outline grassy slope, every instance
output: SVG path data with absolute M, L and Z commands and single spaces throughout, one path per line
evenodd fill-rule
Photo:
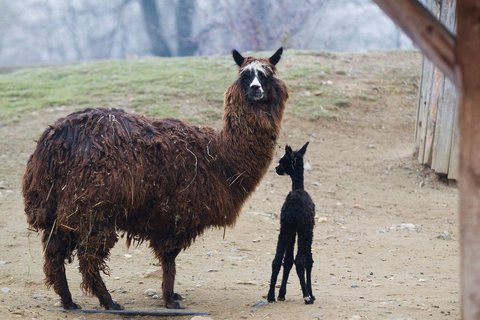
M 230 56 L 215 57 L 169 58 L 155 58 L 140 60 L 104 61 L 61 66 L 54 66 L 20 69 L 0 74 L 0 123 L 15 121 L 21 113 L 28 111 L 39 111 L 46 108 L 64 107 L 78 109 L 94 106 L 119 107 L 154 116 L 163 117 L 169 116 L 185 118 L 196 123 L 208 123 L 220 119 L 222 115 L 223 92 L 236 77 L 236 69 Z M 340 85 L 332 85 L 329 81 L 340 82 L 342 77 L 355 77 L 355 73 L 368 66 L 349 64 L 349 56 L 341 54 L 316 53 L 288 50 L 280 63 L 278 74 L 289 85 L 291 96 L 287 113 L 311 120 L 334 116 L 337 109 L 349 106 L 352 98 L 375 99 L 370 93 L 363 92 L 361 87 L 344 88 Z M 388 53 L 393 56 L 409 55 L 413 53 Z

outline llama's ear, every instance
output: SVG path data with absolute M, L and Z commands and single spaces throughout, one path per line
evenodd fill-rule
M 309 142 L 307 141 L 298 152 L 299 153 L 303 156 L 306 152 Z
M 280 47 L 269 59 L 270 63 L 274 65 L 276 65 L 279 61 L 283 52 L 283 47 Z
M 238 66 L 241 66 L 243 63 L 245 59 L 238 51 L 234 49 L 232 52 L 232 55 L 234 60 Z
M 288 154 L 292 154 L 293 152 L 292 148 L 288 145 L 286 145 L 285 148 L 285 153 Z

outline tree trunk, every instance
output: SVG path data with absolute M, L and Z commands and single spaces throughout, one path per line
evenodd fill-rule
M 199 45 L 193 41 L 192 34 L 192 18 L 194 14 L 195 10 L 195 2 L 192 0 L 179 0 L 176 9 L 176 21 L 178 40 L 178 50 L 177 55 L 181 56 L 185 56 L 194 55 L 197 51 Z
M 171 56 L 171 51 L 164 37 L 162 32 L 161 21 L 161 15 L 157 5 L 156 0 L 140 0 L 140 4 L 142 11 L 144 19 L 145 28 L 147 32 L 151 44 L 152 50 L 152 54 L 156 56 Z

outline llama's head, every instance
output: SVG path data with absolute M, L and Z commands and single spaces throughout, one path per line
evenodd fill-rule
M 274 76 L 276 70 L 275 65 L 279 62 L 284 48 L 279 48 L 269 59 L 259 59 L 252 57 L 243 57 L 237 50 L 233 50 L 232 54 L 234 60 L 239 67 L 240 80 L 243 91 L 248 99 L 252 101 L 260 101 L 269 99 L 269 87 L 271 78 Z
M 309 142 L 306 142 L 300 150 L 294 151 L 292 149 L 288 144 L 285 148 L 285 153 L 279 161 L 279 165 L 275 168 L 278 175 L 284 175 L 286 174 L 292 176 L 296 172 L 303 172 L 303 158 L 306 152 Z

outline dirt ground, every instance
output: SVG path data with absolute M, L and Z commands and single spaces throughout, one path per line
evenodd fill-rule
M 458 191 L 454 185 L 446 183 L 415 162 L 413 146 L 418 84 L 421 59 L 418 54 L 406 54 L 391 60 L 386 54 L 354 55 L 350 59 L 350 70 L 367 61 L 383 60 L 382 78 L 375 78 L 367 71 L 333 73 L 326 86 L 363 86 L 365 96 L 350 96 L 348 105 L 336 108 L 337 117 L 308 121 L 286 114 L 277 151 L 277 159 L 281 156 L 286 142 L 298 149 L 306 140 L 311 142 L 305 158 L 311 168 L 305 173 L 305 185 L 317 205 L 313 252 L 315 262 L 313 272 L 315 304 L 304 305 L 296 275 L 293 269 L 289 282 L 286 301 L 269 304 L 264 303 L 279 229 L 278 213 L 291 185 L 289 178 L 274 174 L 274 162 L 254 194 L 245 205 L 234 229 L 208 231 L 177 258 L 176 290 L 183 295 L 187 309 L 207 311 L 212 319 L 393 319 L 397 320 L 428 319 L 460 319 L 459 298 L 459 254 L 457 208 Z M 19 121 L 0 127 L 0 244 L 0 319 L 121 319 L 121 316 L 66 313 L 59 311 L 57 296 L 43 285 L 42 252 L 39 235 L 27 230 L 20 190 L 20 182 L 26 161 L 34 146 L 34 140 L 49 123 L 73 110 L 59 108 L 40 113 L 24 114 Z M 155 289 L 161 296 L 161 269 L 145 245 L 127 250 L 122 240 L 113 249 L 109 264 L 112 275 L 104 277 L 113 297 L 127 309 L 156 309 L 162 306 L 161 300 L 146 296 L 146 289 Z M 66 269 L 74 300 L 86 309 L 98 308 L 98 299 L 83 295 L 79 288 L 80 278 L 75 262 Z M 310 94 L 298 90 L 290 94 Z M 376 99 L 367 99 L 369 91 Z M 176 319 L 192 319 L 187 315 Z

